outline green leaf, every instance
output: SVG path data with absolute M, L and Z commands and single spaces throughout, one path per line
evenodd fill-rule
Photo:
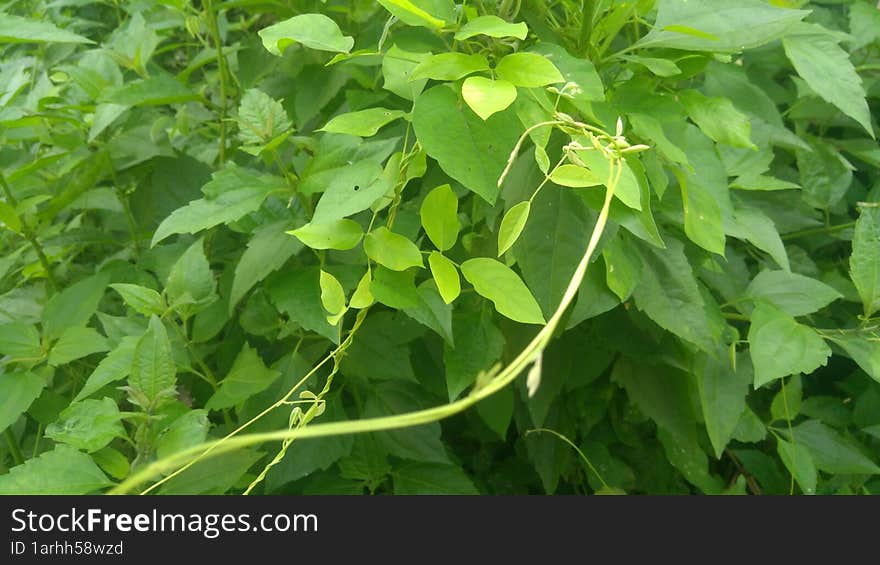
M 809 11 L 778 8 L 760 0 L 743 0 L 734 4 L 723 0 L 702 0 L 698 2 L 683 2 L 679 0 L 657 0 L 658 11 L 654 26 L 648 34 L 634 44 L 642 48 L 662 48 L 729 53 L 738 52 L 765 44 L 784 36 L 796 23 L 807 15 Z
M 151 244 L 152 247 L 172 234 L 185 233 L 192 234 L 217 225 L 233 222 L 258 209 L 269 193 L 286 191 L 286 182 L 279 177 L 260 173 L 234 165 L 229 165 L 212 175 L 212 180 L 202 188 L 207 198 L 195 200 L 183 207 L 176 210 L 163 220 L 154 233 Z
M 440 251 L 445 251 L 453 247 L 457 240 L 460 227 L 458 216 L 458 200 L 448 183 L 435 188 L 426 196 L 421 205 L 420 210 L 421 223 L 432 242 Z
M 34 325 L 14 322 L 9 324 L 0 325 L 0 355 L 7 355 L 14 359 L 31 359 L 35 360 L 40 359 L 43 355 L 39 332 Z
M 637 179 L 629 164 L 625 160 L 621 162 L 622 168 L 621 175 L 615 190 L 615 197 L 627 206 L 636 210 L 642 210 L 641 195 L 641 190 Z M 582 150 L 576 152 L 578 158 L 588 169 L 599 183 L 604 185 L 609 177 L 610 167 L 610 162 L 597 151 L 593 150 Z
M 50 22 L 30 19 L 6 13 L 0 13 L 0 44 L 5 43 L 64 43 L 85 44 L 94 42 L 87 38 L 60 28 Z
M 800 414 L 803 401 L 803 384 L 800 375 L 793 375 L 777 393 L 771 402 L 770 413 L 772 420 L 783 420 L 787 422 L 796 418 Z
M 599 74 L 590 59 L 571 55 L 564 47 L 543 40 L 537 44 L 531 47 L 530 51 L 547 59 L 561 72 L 566 82 L 576 85 L 576 87 L 568 86 L 565 91 L 567 96 L 571 96 L 576 106 L 586 113 L 590 113 L 588 103 L 594 101 L 605 101 L 605 89 Z
M 24 372 L 18 373 L 0 373 L 0 432 L 4 431 L 20 417 L 41 394 L 46 384 L 44 379 L 31 373 Z
M 717 97 L 708 97 L 695 90 L 685 90 L 678 93 L 678 97 L 690 117 L 708 137 L 719 143 L 750 149 L 758 149 L 750 139 L 751 126 L 748 117 L 737 110 L 729 99 Z
M 397 44 L 393 44 L 384 55 L 382 63 L 383 88 L 390 91 L 407 100 L 414 100 L 422 91 L 428 79 L 410 80 L 412 71 L 430 57 L 430 53 L 409 51 L 400 48 Z
M 166 307 L 165 301 L 159 293 L 153 289 L 134 284 L 120 283 L 110 285 L 122 298 L 127 306 L 139 313 L 146 316 L 164 314 Z
M 46 305 L 42 313 L 43 332 L 45 337 L 52 339 L 58 338 L 65 329 L 85 325 L 97 309 L 98 304 L 103 296 L 109 277 L 103 273 L 99 273 L 71 285 L 52 297 Z
M 292 129 L 292 123 L 281 103 L 257 88 L 249 88 L 243 94 L 239 105 L 237 121 L 240 139 L 246 144 L 265 144 Z
M 208 261 L 204 252 L 204 241 L 200 239 L 188 248 L 174 264 L 169 274 L 165 289 L 166 294 L 172 307 L 177 308 L 183 305 L 190 305 L 203 306 L 215 300 L 216 283 Z
M 743 207 L 735 210 L 733 226 L 729 225 L 724 226 L 728 234 L 747 241 L 764 252 L 768 253 L 778 265 L 786 271 L 790 271 L 790 262 L 783 241 L 773 220 L 758 208 Z
M 59 366 L 92 354 L 106 351 L 110 349 L 106 338 L 91 327 L 73 327 L 65 330 L 49 352 L 48 363 L 52 366 Z
M 558 190 L 543 190 L 536 196 L 523 232 L 511 251 L 516 258 L 521 274 L 545 314 L 550 315 L 559 304 L 572 276 L 586 249 L 592 224 L 592 214 L 574 191 Z
M 302 249 L 300 242 L 296 239 L 289 237 L 289 232 L 281 231 L 289 222 L 283 221 L 266 225 L 258 230 L 248 242 L 247 247 L 236 265 L 229 300 L 229 306 L 230 312 L 245 294 L 258 283 L 274 272 L 281 268 L 288 260 Z
M 363 160 L 345 168 L 337 174 L 326 188 L 315 209 L 312 221 L 316 223 L 326 223 L 341 219 L 367 209 L 387 193 L 390 187 L 388 181 L 383 175 L 382 167 L 374 161 Z
M 331 274 L 321 270 L 320 273 L 319 283 L 321 288 L 321 301 L 324 308 L 330 315 L 330 321 L 331 325 L 335 325 L 334 320 L 338 321 L 338 317 L 345 312 L 346 306 L 346 301 L 345 292 L 340 282 Z
M 533 53 L 520 52 L 507 55 L 500 60 L 495 68 L 497 78 L 505 80 L 516 86 L 528 88 L 541 87 L 566 81 L 555 65 L 543 56 Z
M 714 351 L 717 340 L 717 333 L 713 328 L 707 315 L 705 302 L 693 273 L 692 267 L 684 253 L 684 244 L 673 238 L 667 237 L 665 251 L 642 245 L 638 247 L 642 262 L 640 281 L 633 293 L 636 306 L 661 327 L 708 352 Z
M 468 39 L 477 35 L 485 35 L 489 37 L 498 38 L 513 37 L 524 41 L 528 33 L 528 27 L 525 22 L 513 23 L 509 23 L 497 16 L 493 15 L 487 15 L 474 18 L 465 24 L 455 33 L 454 38 L 457 42 Z
M 862 369 L 867 374 L 876 381 L 880 382 L 880 342 L 875 337 L 848 333 L 832 333 L 827 337 L 842 348 Z
M 850 441 L 834 430 L 817 420 L 807 420 L 793 428 L 794 441 L 805 446 L 809 450 L 817 469 L 828 473 L 841 474 L 880 474 L 880 467 L 873 461 L 863 454 L 864 448 L 859 449 L 856 443 Z
M 746 398 L 753 379 L 751 363 L 743 356 L 738 357 L 735 370 L 732 366 L 725 347 L 720 347 L 714 356 L 710 354 L 702 355 L 696 372 L 701 406 L 708 435 L 717 459 L 721 459 L 725 449 L 734 434 L 743 412 L 746 408 Z
M 530 324 L 544 324 L 544 318 L 540 307 L 525 284 L 515 272 L 505 265 L 496 260 L 488 258 L 475 258 L 465 261 L 461 266 L 461 270 L 466 280 L 472 284 L 477 293 L 493 302 L 497 311 L 501 314 L 515 321 Z
M 305 329 L 319 334 L 334 342 L 338 341 L 338 330 L 332 326 L 328 322 L 320 300 L 320 276 L 318 267 L 307 267 L 284 272 L 270 282 L 268 289 L 272 302 L 293 321 Z
M 433 463 L 451 463 L 441 438 L 441 428 L 438 422 L 428 424 L 381 432 L 377 432 L 375 436 L 381 448 L 392 455 L 409 460 Z M 370 387 L 363 411 L 363 417 L 381 417 L 408 413 L 428 407 L 428 401 L 422 388 L 413 383 L 392 380 L 377 383 Z
M 122 416 L 114 400 L 106 397 L 101 400 L 95 400 L 89 399 L 74 403 L 61 412 L 57 421 L 47 426 L 45 435 L 57 442 L 64 443 L 83 451 L 90 453 L 100 450 L 107 445 L 114 439 L 125 435 L 125 431 L 120 420 Z
M 810 452 L 805 446 L 798 443 L 790 443 L 777 437 L 777 453 L 780 459 L 797 482 L 804 494 L 815 494 L 817 482 L 817 471 Z
M 503 217 L 498 232 L 498 256 L 503 255 L 517 240 L 521 234 L 529 217 L 531 206 L 531 201 L 523 201 L 512 206 Z
M 429 256 L 428 261 L 431 272 L 440 294 L 444 302 L 448 304 L 452 303 L 460 294 L 460 278 L 457 270 L 453 262 L 447 258 L 440 252 L 434 251 Z
M 517 97 L 517 91 L 514 85 L 504 80 L 495 80 L 482 77 L 468 77 L 462 85 L 462 97 L 470 108 L 485 121 L 494 114 L 503 111 L 513 103 Z
M 131 369 L 128 382 L 136 399 L 142 395 L 148 406 L 156 406 L 168 399 L 175 392 L 176 376 L 176 366 L 172 355 L 171 344 L 163 323 L 157 316 L 152 316 L 147 330 L 138 342 L 133 354 Z
M 757 388 L 782 377 L 799 373 L 809 374 L 819 367 L 825 365 L 832 351 L 814 329 L 798 323 L 782 310 L 768 304 L 759 303 L 751 315 L 751 324 L 748 335 L 751 356 L 754 369 L 754 387 Z
M 843 296 L 838 291 L 822 282 L 799 274 L 783 271 L 773 271 L 765 270 L 758 274 L 752 281 L 746 291 L 745 296 L 755 300 L 765 300 L 793 316 L 801 316 L 815 312 Z
M 606 282 L 610 290 L 623 301 L 627 300 L 638 283 L 641 270 L 641 266 L 632 252 L 625 244 L 625 240 L 620 237 L 610 239 L 606 244 L 602 252 L 606 273 Z
M 161 434 L 157 440 L 156 449 L 156 458 L 162 459 L 180 451 L 199 445 L 205 441 L 211 424 L 208 418 L 208 410 L 197 409 L 188 411 L 176 419 Z
M 444 81 L 454 81 L 476 72 L 488 71 L 490 67 L 487 58 L 480 54 L 467 54 L 454 52 L 432 55 L 417 65 L 411 72 L 409 76 L 410 81 L 429 79 Z
M 564 164 L 551 171 L 550 180 L 554 183 L 560 186 L 578 188 L 590 187 L 602 185 L 606 182 L 606 179 L 601 179 L 592 171 L 588 168 L 572 164 Z
M 453 401 L 459 397 L 464 390 L 474 384 L 480 372 L 489 370 L 500 358 L 505 342 L 504 335 L 492 322 L 490 316 L 476 313 L 453 316 L 453 332 L 457 339 L 455 345 L 445 344 L 443 356 L 445 369 L 446 384 L 449 400 Z
M 0 222 L 2 222 L 12 231 L 16 233 L 21 233 L 21 220 L 16 211 L 15 208 L 6 202 L 0 202 Z
M 364 240 L 364 249 L 368 257 L 391 270 L 402 271 L 412 267 L 423 267 L 421 253 L 415 244 L 404 236 L 394 233 L 382 226 L 369 233 Z
M 264 364 L 258 352 L 245 343 L 237 356 L 225 378 L 220 383 L 220 387 L 208 401 L 205 405 L 206 410 L 219 410 L 237 405 L 244 400 L 268 388 L 280 375 L 279 371 L 267 368 Z
M 797 72 L 820 97 L 835 106 L 858 123 L 874 138 L 870 113 L 861 79 L 850 60 L 847 52 L 838 45 L 839 39 L 830 31 L 816 24 L 800 24 L 796 29 L 796 33 L 790 34 L 783 38 L 783 45 L 786 54 Z
M 110 383 L 123 379 L 129 375 L 134 358 L 135 350 L 140 338 L 136 336 L 126 336 L 111 352 L 104 357 L 87 379 L 83 387 L 74 399 L 74 403 L 87 397 Z
M 306 47 L 317 50 L 341 53 L 349 53 L 354 44 L 354 39 L 348 36 L 344 36 L 338 25 L 332 19 L 322 14 L 301 14 L 262 29 L 258 33 L 265 48 L 274 55 L 281 56 L 289 46 L 298 43 Z
M 434 463 L 408 463 L 396 469 L 393 474 L 394 495 L 476 495 L 480 493 L 466 474 L 460 467 Z
M 851 278 L 863 303 L 865 316 L 869 317 L 880 308 L 880 207 L 872 206 L 865 206 L 860 209 L 860 215 L 856 223 L 855 231 L 853 239 L 853 251 L 849 261 Z
M 58 445 L 54 449 L 11 469 L 7 475 L 0 475 L 0 495 L 79 495 L 93 493 L 112 484 L 88 455 L 68 446 Z
M 98 100 L 102 103 L 106 103 L 129 107 L 138 106 L 149 106 L 173 104 L 178 104 L 198 100 L 199 96 L 174 77 L 166 74 L 160 74 L 149 78 L 128 82 L 121 86 L 107 90 Z
M 367 271 L 362 277 L 351 297 L 349 304 L 351 308 L 359 309 L 366 308 L 373 304 L 374 300 L 371 290 L 371 280 L 370 271 Z
M 346 250 L 351 249 L 359 244 L 364 234 L 361 225 L 351 219 L 341 219 L 323 223 L 310 222 L 299 228 L 286 232 L 297 238 L 308 247 L 314 249 L 329 249 Z
M 418 139 L 429 156 L 437 160 L 443 171 L 491 204 L 495 202 L 499 189 L 497 183 L 521 132 L 521 126 L 513 112 L 500 112 L 484 121 L 476 115 L 464 110 L 464 104 L 448 86 L 440 85 L 427 91 L 416 99 L 413 112 L 413 124 Z
M 454 8 L 449 0 L 377 0 L 382 6 L 407 25 L 434 28 L 440 28 L 444 26 L 445 22 L 443 18 L 436 16 L 445 16 L 450 19 L 454 16 L 452 11 Z
M 627 61 L 644 66 L 646 68 L 655 75 L 664 78 L 678 75 L 682 73 L 682 69 L 672 61 L 668 59 L 627 55 L 620 58 Z
M 333 133 L 346 134 L 362 137 L 369 137 L 374 135 L 384 126 L 406 115 L 405 112 L 379 107 L 364 110 L 346 113 L 337 116 L 330 120 L 324 127 L 319 130 Z
M 817 208 L 828 209 L 838 204 L 848 192 L 853 180 L 853 168 L 833 145 L 821 139 L 806 135 L 801 135 L 802 139 L 807 143 L 809 149 L 798 148 L 795 153 L 797 160 L 797 167 L 800 174 L 800 180 L 803 187 L 802 198 L 809 205 Z

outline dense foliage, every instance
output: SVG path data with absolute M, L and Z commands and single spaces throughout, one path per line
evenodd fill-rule
M 880 98 L 880 9 L 873 0 L 514 0 L 137 1 L 11 0 L 0 16 L 0 492 L 311 493 L 878 493 L 880 485 L 880 146 L 875 139 Z

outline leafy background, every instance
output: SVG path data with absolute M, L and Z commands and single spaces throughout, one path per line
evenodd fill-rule
M 880 184 L 876 110 L 880 101 L 880 10 L 872 1 L 477 0 L 113 2 L 12 0 L 0 12 L 0 431 L 0 493 L 87 493 L 112 489 L 171 493 L 542 493 L 871 494 L 880 491 Z M 563 303 L 549 343 L 512 385 L 480 398 Z M 608 219 L 572 306 L 564 308 L 564 297 L 610 194 Z M 383 424 L 368 433 L 348 434 L 360 421 Z M 199 445 L 237 435 L 209 454 Z M 437 406 L 418 422 L 397 417 Z

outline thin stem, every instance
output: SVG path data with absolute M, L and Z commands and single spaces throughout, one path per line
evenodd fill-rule
M 608 489 L 610 488 L 599 472 L 582 450 L 567 437 L 560 433 L 548 428 L 536 428 L 538 429 L 527 430 L 526 435 L 534 433 L 550 433 L 573 448 L 579 455 L 581 459 L 585 462 L 589 469 L 598 479 L 604 489 Z
M 227 110 L 227 79 L 228 73 L 226 60 L 223 51 L 223 46 L 220 35 L 216 14 L 214 9 L 213 0 L 205 0 L 205 7 L 208 23 L 209 31 L 213 42 L 217 52 L 221 104 L 220 102 L 219 137 L 219 150 L 218 159 L 221 165 L 226 161 L 226 146 L 227 128 L 226 124 Z
M 847 223 L 807 229 L 789 233 L 781 236 L 782 240 L 789 240 L 814 235 L 832 233 L 854 227 L 857 222 L 847 222 Z
M 19 447 L 10 429 L 8 427 L 3 433 L 5 438 L 11 455 L 15 464 L 20 465 L 24 463 L 24 459 Z
M 55 278 L 48 260 L 43 249 L 32 230 L 25 221 L 22 221 L 21 231 L 24 238 L 28 241 L 35 251 L 40 262 L 46 274 L 47 281 L 53 291 L 57 290 L 59 286 Z M 13 207 L 17 207 L 18 203 L 11 190 L 11 188 L 1 170 L 0 172 L 0 185 L 4 193 L 8 203 Z

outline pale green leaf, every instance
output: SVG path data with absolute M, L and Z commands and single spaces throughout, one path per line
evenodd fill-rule
M 260 30 L 258 34 L 262 40 L 264 46 L 272 55 L 281 56 L 289 46 L 298 43 L 306 47 L 317 50 L 341 53 L 349 53 L 354 44 L 354 39 L 349 36 L 344 36 L 338 25 L 330 18 L 325 15 L 316 13 L 298 15 Z
M 636 210 L 642 210 L 641 191 L 636 177 L 627 161 L 621 160 L 622 172 L 615 190 L 614 196 L 627 206 Z M 575 152 L 577 157 L 599 183 L 604 185 L 608 182 L 610 170 L 610 161 L 597 151 L 593 150 L 579 150 Z M 570 173 L 570 168 L 565 170 Z
M 479 76 L 466 78 L 462 86 L 462 97 L 471 109 L 485 121 L 494 114 L 502 111 L 509 107 L 515 100 L 517 96 L 517 91 L 514 85 L 504 80 L 494 80 Z
M 340 282 L 331 274 L 321 270 L 320 273 L 319 283 L 321 288 L 321 301 L 324 308 L 333 318 L 344 312 L 346 305 L 346 301 L 345 292 Z
M 121 422 L 122 417 L 116 403 L 113 399 L 105 397 L 101 400 L 88 399 L 74 403 L 61 412 L 57 421 L 47 426 L 45 435 L 57 442 L 64 443 L 81 450 L 90 453 L 98 450 L 104 447 L 117 437 L 124 437 L 125 431 Z
M 432 55 L 417 65 L 411 72 L 409 77 L 410 81 L 429 79 L 444 81 L 454 81 L 476 72 L 488 71 L 490 67 L 487 58 L 480 54 L 467 54 L 454 52 Z
M 801 24 L 797 29 L 797 33 L 786 36 L 782 41 L 785 52 L 797 72 L 820 97 L 835 106 L 858 123 L 873 137 L 870 112 L 861 78 L 850 61 L 848 53 L 838 45 L 839 39 L 828 30 L 816 24 Z
M 451 20 L 454 16 L 452 11 L 454 7 L 450 0 L 376 0 L 392 14 L 405 23 L 412 26 L 422 26 L 432 28 L 442 28 L 445 23 L 444 19 Z
M 14 359 L 31 359 L 36 360 L 41 358 L 43 354 L 40 337 L 40 333 L 34 325 L 16 322 L 8 324 L 0 325 L 0 355 L 7 355 Z
M 330 181 L 316 207 L 311 221 L 317 223 L 327 223 L 350 216 L 356 213 L 367 209 L 388 192 L 389 186 L 388 180 L 382 175 L 383 169 L 379 164 L 373 161 L 364 160 L 344 168 Z
M 869 317 L 880 308 L 880 207 L 874 206 L 861 207 L 860 214 L 856 224 L 853 242 L 853 250 L 850 260 L 850 273 L 852 280 L 858 291 L 864 306 L 864 314 Z
M 404 236 L 394 233 L 382 226 L 369 233 L 364 240 L 364 249 L 368 257 L 391 270 L 402 271 L 412 267 L 424 267 L 420 250 L 414 243 Z
M 85 325 L 97 309 L 98 304 L 103 296 L 109 277 L 103 273 L 99 273 L 71 285 L 52 297 L 46 305 L 42 313 L 43 333 L 46 338 L 53 339 L 59 337 L 66 328 Z
M 66 445 L 58 445 L 54 449 L 11 469 L 7 475 L 0 475 L 0 495 L 79 495 L 93 493 L 112 484 L 105 475 L 88 455 Z
M 810 452 L 805 446 L 799 443 L 791 443 L 777 437 L 777 453 L 780 459 L 797 482 L 804 494 L 815 494 L 818 474 Z
M 140 338 L 133 354 L 131 369 L 128 380 L 129 385 L 137 395 L 143 395 L 148 405 L 156 405 L 167 399 L 169 394 L 173 393 L 176 382 L 176 366 L 172 355 L 171 344 L 163 323 L 157 316 L 152 316 L 146 333 Z
M 0 432 L 4 431 L 20 417 L 40 395 L 46 384 L 44 379 L 31 373 L 23 372 L 0 373 Z
M 516 242 L 523 230 L 529 217 L 531 206 L 531 201 L 523 201 L 512 206 L 503 217 L 498 232 L 498 256 L 503 255 Z
M 429 255 L 428 261 L 431 272 L 440 294 L 445 303 L 449 304 L 455 300 L 460 293 L 460 278 L 454 263 L 439 252 L 435 251 Z
M 178 308 L 183 305 L 190 305 L 203 306 L 216 299 L 216 283 L 208 261 L 205 255 L 203 239 L 199 239 L 188 248 L 175 263 L 172 267 L 165 288 L 165 292 L 172 307 Z
M 205 441 L 211 425 L 207 411 L 199 409 L 189 411 L 180 416 L 165 429 L 159 437 L 156 446 L 156 458 L 161 459 L 188 448 L 197 446 Z
M 163 220 L 154 233 L 151 243 L 152 247 L 172 234 L 185 233 L 193 234 L 197 232 L 220 224 L 232 222 L 258 209 L 269 194 L 286 190 L 286 183 L 282 178 L 260 173 L 233 165 L 228 166 L 213 174 L 211 181 L 202 188 L 207 198 L 192 201 L 188 205 L 176 210 Z
M 134 284 L 120 283 L 110 285 L 123 299 L 126 305 L 141 314 L 148 316 L 155 314 L 160 316 L 165 312 L 166 306 L 165 301 L 159 293 L 153 289 Z
M 546 58 L 538 54 L 521 52 L 507 55 L 500 60 L 495 69 L 496 76 L 516 86 L 528 88 L 534 88 L 564 82 L 565 79 L 555 65 Z
M 757 305 L 751 316 L 751 324 L 748 335 L 749 349 L 754 369 L 754 384 L 755 388 L 792 374 L 802 373 L 807 374 L 826 364 L 831 351 L 816 331 L 810 327 L 800 324 L 782 310 L 768 304 L 762 303 Z
M 504 264 L 489 258 L 475 258 L 464 262 L 461 266 L 461 270 L 466 280 L 472 284 L 477 293 L 493 302 L 497 311 L 501 314 L 515 321 L 531 324 L 544 324 L 544 318 L 540 307 L 525 284 L 516 273 Z
M 439 251 L 445 251 L 454 246 L 457 240 L 460 227 L 458 216 L 458 199 L 448 183 L 432 189 L 425 198 L 420 207 L 420 219 L 426 233 Z
M 310 222 L 299 228 L 286 232 L 295 237 L 308 247 L 314 249 L 328 249 L 347 250 L 353 248 L 359 244 L 364 234 L 361 225 L 351 219 L 341 219 L 322 223 Z
M 876 381 L 880 382 L 880 341 L 873 336 L 869 335 L 862 335 L 842 332 L 829 334 L 828 338 L 842 348 L 862 369 L 867 374 Z
M 454 37 L 456 41 L 461 41 L 479 35 L 485 35 L 489 37 L 498 38 L 513 37 L 524 41 L 528 33 L 528 27 L 525 22 L 513 23 L 509 23 L 497 16 L 493 15 L 487 15 L 474 18 L 466 23 L 455 33 Z
M 351 297 L 349 304 L 350 308 L 360 309 L 369 307 L 375 301 L 371 291 L 371 275 L 368 270 L 362 277 Z
M 730 53 L 752 48 L 780 38 L 788 32 L 794 24 L 805 17 L 810 11 L 778 8 L 762 0 L 743 0 L 733 3 L 723 0 L 682 1 L 678 0 L 657 0 L 658 14 L 650 32 L 634 45 L 644 48 L 663 48 Z
M 240 139 L 246 144 L 265 144 L 285 133 L 292 128 L 292 123 L 281 103 L 271 97 L 259 89 L 253 88 L 244 91 L 239 106 L 237 119 Z
M 783 271 L 774 271 L 766 270 L 759 273 L 752 281 L 746 291 L 745 296 L 755 300 L 765 300 L 793 316 L 801 316 L 815 312 L 843 296 L 838 291 L 822 282 L 800 274 Z
M 225 378 L 220 383 L 220 387 L 204 406 L 208 410 L 219 410 L 233 406 L 269 387 L 280 375 L 279 371 L 267 368 L 256 350 L 245 343 L 237 356 Z
M 5 43 L 74 43 L 85 44 L 94 42 L 87 38 L 60 28 L 48 21 L 42 21 L 0 12 L 0 44 Z
M 373 136 L 384 126 L 406 115 L 401 110 L 392 110 L 381 107 L 377 107 L 364 110 L 341 114 L 331 119 L 320 131 L 366 137 Z
M 577 188 L 591 187 L 595 186 L 602 185 L 606 182 L 607 178 L 600 178 L 592 171 L 588 168 L 572 164 L 563 164 L 551 171 L 550 180 L 554 183 L 561 186 Z
M 94 353 L 108 351 L 110 348 L 105 337 L 92 328 L 88 327 L 72 327 L 64 331 L 49 352 L 48 363 L 53 366 L 63 365 Z
M 690 117 L 708 137 L 719 143 L 750 149 L 758 149 L 750 139 L 751 125 L 748 117 L 735 108 L 732 102 L 728 98 L 708 97 L 695 90 L 685 90 L 678 93 L 678 97 Z
M 75 402 L 87 397 L 109 384 L 123 379 L 129 375 L 134 357 L 136 347 L 140 338 L 136 336 L 126 336 L 111 352 L 104 357 L 87 379 L 85 384 L 74 399 Z

